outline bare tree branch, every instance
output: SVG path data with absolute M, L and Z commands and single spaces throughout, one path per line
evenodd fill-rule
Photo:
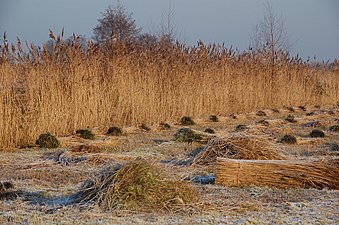
M 115 7 L 109 6 L 103 14 L 102 12 L 102 18 L 98 19 L 98 25 L 93 29 L 94 35 L 93 37 L 94 41 L 100 44 L 110 41 L 114 40 L 119 41 L 132 40 L 137 38 L 141 32 L 141 28 L 137 28 L 135 21 L 132 17 L 132 14 L 129 14 L 123 6 L 123 5 L 118 2 L 118 5 Z

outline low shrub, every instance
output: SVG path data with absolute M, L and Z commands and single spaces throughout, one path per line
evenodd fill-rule
M 218 122 L 219 121 L 217 116 L 215 115 L 210 115 L 209 118 L 210 121 L 214 122 Z
M 288 134 L 286 135 L 285 135 L 281 138 L 279 142 L 281 143 L 290 144 L 296 144 L 297 142 L 297 140 L 295 136 L 293 135 Z
M 267 116 L 267 114 L 263 111 L 259 111 L 255 114 L 258 116 Z
M 248 126 L 243 124 L 240 124 L 236 126 L 235 131 L 238 132 L 246 130 L 250 129 L 249 128 Z
M 330 131 L 335 132 L 339 132 L 339 125 L 334 125 L 330 127 L 329 130 Z
M 270 125 L 268 121 L 264 120 L 261 120 L 256 123 L 261 124 L 265 126 L 269 126 Z
M 316 130 L 312 130 L 310 134 L 310 137 L 314 138 L 321 137 L 319 138 L 324 138 L 325 136 L 324 132 L 320 130 L 314 129 Z
M 279 113 L 281 112 L 277 109 L 272 109 L 272 112 L 275 113 Z
M 174 140 L 180 142 L 194 142 L 194 141 L 198 142 L 202 139 L 201 135 L 197 134 L 189 128 L 180 128 L 174 135 Z
M 185 126 L 194 125 L 195 125 L 195 122 L 193 121 L 191 117 L 187 116 L 183 116 L 180 120 L 180 124 Z
M 299 106 L 298 108 L 303 111 L 306 111 L 306 107 L 304 106 Z
M 162 122 L 159 124 L 160 128 L 165 129 L 169 129 L 172 127 L 167 123 Z
M 109 135 L 115 136 L 119 136 L 122 135 L 122 131 L 121 128 L 113 126 L 109 128 L 106 134 Z
M 36 139 L 36 143 L 39 147 L 44 148 L 56 148 L 60 147 L 60 143 L 58 139 L 53 135 L 47 132 L 47 133 L 40 134 L 37 140 Z
M 210 128 L 207 128 L 203 131 L 206 133 L 213 134 L 216 132 L 214 130 Z
M 286 118 L 285 120 L 291 123 L 295 123 L 298 121 L 296 121 L 294 116 L 289 114 Z
M 78 129 L 80 130 L 76 130 L 76 134 L 81 135 L 79 136 L 85 139 L 91 139 L 91 140 L 95 138 L 95 136 L 90 130 L 86 129 Z

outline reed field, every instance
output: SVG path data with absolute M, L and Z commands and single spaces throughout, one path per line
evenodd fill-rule
M 199 41 L 196 47 L 189 47 L 179 43 L 136 41 L 111 43 L 101 47 L 90 42 L 82 48 L 76 36 L 71 42 L 64 42 L 60 36 L 50 33 L 54 44 L 49 50 L 45 45 L 40 47 L 25 43 L 29 51 L 25 52 L 19 39 L 17 44 L 11 45 L 4 41 L 0 49 L 0 149 L 32 145 L 39 135 L 45 131 L 60 136 L 72 134 L 76 129 L 97 127 L 104 130 L 113 125 L 120 126 L 133 126 L 143 124 L 153 125 L 165 121 L 176 121 L 185 114 L 198 119 L 212 114 L 223 116 L 238 112 L 247 112 L 259 109 L 278 108 L 284 106 L 312 106 L 316 105 L 329 106 L 337 104 L 339 97 L 339 73 L 338 62 L 330 65 L 313 66 L 303 61 L 298 57 L 291 57 L 282 52 L 276 52 L 274 65 L 268 62 L 266 52 L 238 52 L 220 45 L 206 45 Z

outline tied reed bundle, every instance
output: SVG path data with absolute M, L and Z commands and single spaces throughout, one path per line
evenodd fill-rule
M 120 167 L 121 166 L 110 168 L 102 172 L 98 179 L 86 181 L 81 191 L 82 202 L 94 201 L 99 204 L 99 206 L 105 210 L 116 209 L 132 209 L 155 210 L 170 210 L 179 208 L 196 201 L 197 199 L 197 194 L 194 188 L 187 182 L 181 181 L 166 180 L 155 166 L 142 159 L 138 159 Z
M 339 159 L 317 161 L 277 160 L 238 160 L 222 158 L 218 158 L 216 166 L 216 184 L 219 184 L 227 186 L 246 186 L 250 185 L 265 186 L 270 186 L 282 188 L 296 187 L 299 188 L 314 188 L 321 189 L 325 188 L 334 189 L 339 189 Z

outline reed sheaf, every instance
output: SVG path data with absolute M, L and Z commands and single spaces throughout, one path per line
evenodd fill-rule
M 0 49 L 0 145 L 2 149 L 32 144 L 41 133 L 48 132 L 58 135 L 67 135 L 78 129 L 89 127 L 100 127 L 107 128 L 113 124 L 117 126 L 147 124 L 176 120 L 184 115 L 199 117 L 211 115 L 226 115 L 235 112 L 277 107 L 285 105 L 334 105 L 339 99 L 339 75 L 338 63 L 328 66 L 311 66 L 297 57 L 290 57 L 285 53 L 277 52 L 274 66 L 265 60 L 265 51 L 259 52 L 246 51 L 240 52 L 215 44 L 206 45 L 200 41 L 194 48 L 178 43 L 169 43 L 162 40 L 150 42 L 146 40 L 141 40 L 111 43 L 101 46 L 88 42 L 86 46 L 81 45 L 77 36 L 70 41 L 65 41 L 51 32 L 52 45 L 39 47 L 26 43 L 28 51 L 22 51 L 21 41 L 11 45 L 4 41 Z

